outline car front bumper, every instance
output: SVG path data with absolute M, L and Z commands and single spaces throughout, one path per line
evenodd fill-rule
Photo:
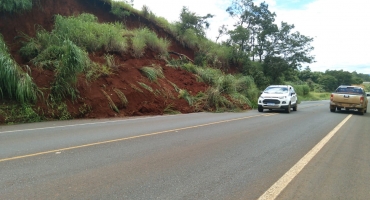
M 268 109 L 287 109 L 289 106 L 289 102 L 285 99 L 259 99 L 258 102 L 258 106 L 259 108 Z

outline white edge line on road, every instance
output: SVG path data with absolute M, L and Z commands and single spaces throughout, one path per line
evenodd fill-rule
M 298 174 L 322 148 L 335 134 L 349 119 L 352 115 L 353 114 L 350 114 L 330 132 L 303 157 L 287 172 L 276 182 L 262 195 L 257 199 L 260 200 L 274 200 L 285 188 Z
M 145 120 L 143 119 L 156 118 L 165 117 L 176 116 L 174 115 L 166 115 L 162 116 L 154 116 L 138 118 L 124 119 L 120 120 L 108 121 L 99 122 L 87 123 L 77 124 L 58 126 L 52 126 L 40 128 L 26 129 L 22 129 L 7 131 L 0 132 L 0 134 L 9 133 L 19 132 L 30 131 L 42 130 L 51 129 L 61 128 L 72 127 L 83 126 L 90 125 L 105 124 L 110 123 L 114 123 L 128 121 Z M 196 114 L 198 114 L 197 112 Z

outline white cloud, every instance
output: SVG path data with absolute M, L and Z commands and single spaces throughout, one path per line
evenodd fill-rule
M 313 71 L 338 70 L 342 69 L 346 71 L 370 74 L 370 57 L 367 49 L 370 45 L 370 40 L 366 38 L 370 35 L 370 27 L 367 25 L 370 18 L 370 13 L 367 9 L 370 4 L 368 0 L 354 0 L 350 2 L 346 1 L 330 0 L 317 0 L 301 10 L 276 10 L 277 17 L 277 21 L 285 21 L 296 26 L 295 30 L 304 35 L 315 38 L 312 46 L 316 49 L 311 53 L 316 56 L 316 63 L 309 65 Z
M 255 2 L 257 3 L 265 1 L 269 5 L 269 9 L 277 14 L 276 23 L 279 24 L 283 21 L 296 25 L 294 31 L 298 31 L 302 34 L 314 38 L 312 45 L 315 49 L 312 53 L 316 58 L 317 62 L 309 65 L 313 71 L 338 70 L 342 69 L 346 71 L 370 74 L 370 57 L 368 48 L 370 48 L 370 27 L 368 25 L 370 18 L 370 12 L 367 11 L 370 6 L 370 1 L 366 0 L 338 1 L 340 0 L 317 0 L 297 10 L 285 10 L 277 9 L 278 7 L 276 0 L 259 0 Z M 163 0 L 150 1 L 148 0 L 134 0 L 134 8 L 141 9 L 143 5 L 147 5 L 156 15 L 166 18 L 170 22 L 178 21 L 183 6 L 188 7 L 191 12 L 195 12 L 197 15 L 204 16 L 209 13 L 216 16 L 210 20 L 211 26 L 207 33 L 208 38 L 214 40 L 218 33 L 217 31 L 220 26 L 224 24 L 229 24 L 229 29 L 232 29 L 232 21 L 225 9 L 231 4 L 231 1 L 219 0 L 189 0 L 185 1 Z

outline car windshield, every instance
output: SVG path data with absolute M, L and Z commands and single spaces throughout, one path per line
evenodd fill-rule
M 337 93 L 345 93 L 358 94 L 362 94 L 363 92 L 364 91 L 360 88 L 349 87 L 345 88 L 339 88 L 337 89 Z
M 288 88 L 286 87 L 269 87 L 265 89 L 264 93 L 275 94 L 279 94 L 288 93 Z

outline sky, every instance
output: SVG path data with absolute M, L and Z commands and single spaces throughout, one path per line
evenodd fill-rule
M 316 62 L 311 64 L 303 63 L 303 69 L 308 65 L 312 71 L 339 70 L 366 74 L 370 74 L 370 0 L 353 0 L 349 1 L 335 0 L 255 0 L 254 2 L 258 4 L 264 1 L 269 5 L 269 10 L 277 14 L 275 22 L 278 26 L 281 21 L 296 25 L 294 31 L 298 31 L 305 36 L 315 38 L 311 45 L 315 49 L 310 53 L 315 56 Z M 184 1 L 176 0 L 134 0 L 134 8 L 140 10 L 145 4 L 157 17 L 163 17 L 171 22 L 179 21 L 179 17 L 183 6 L 188 7 L 190 11 L 202 16 L 209 14 L 216 15 L 209 21 L 211 26 L 206 33 L 208 38 L 214 41 L 218 33 L 218 28 L 224 24 L 228 25 L 229 29 L 233 28 L 233 20 L 226 11 L 226 8 L 231 5 L 232 0 L 188 0 Z

